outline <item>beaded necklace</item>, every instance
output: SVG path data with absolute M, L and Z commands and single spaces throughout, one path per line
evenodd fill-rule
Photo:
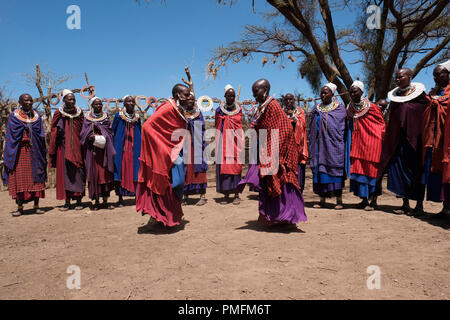
M 183 109 L 185 113 L 186 118 L 191 120 L 197 118 L 199 116 L 200 112 L 201 111 L 197 108 L 193 109 L 192 111 L 188 111 Z
M 183 108 L 175 103 L 172 99 L 169 99 L 169 101 L 172 106 L 182 118 L 185 122 L 189 122 L 188 121 L 185 116 L 185 112 Z
M 33 142 L 32 129 L 31 124 L 35 122 L 39 119 L 39 117 L 38 113 L 33 110 L 29 111 L 34 115 L 31 117 L 21 109 L 16 109 L 13 114 L 15 117 L 21 121 L 26 123 L 26 126 L 29 132 L 30 146 L 32 146 Z
M 33 123 L 37 121 L 39 117 L 38 113 L 33 110 L 31 110 L 31 113 L 34 115 L 31 117 L 21 109 L 18 109 L 14 111 L 14 116 L 18 119 L 23 122 L 29 123 Z
M 254 113 L 252 121 L 256 123 L 256 122 L 261 116 L 264 112 L 266 108 L 274 98 L 274 96 L 269 96 L 264 103 L 257 107 L 255 113 Z
M 355 103 L 351 102 L 348 106 L 347 111 L 348 115 L 354 118 L 359 118 L 365 115 L 368 111 L 370 107 L 370 101 L 368 101 L 365 97 L 361 99 L 360 103 Z
M 330 103 L 331 104 L 325 105 L 324 106 L 322 102 L 317 105 L 317 109 L 319 112 L 323 112 L 327 113 L 336 109 L 339 105 L 338 101 L 335 100 Z
M 241 108 L 239 104 L 235 102 L 232 106 L 235 107 L 231 110 L 233 111 L 229 111 L 226 107 L 226 106 L 229 107 L 228 105 L 225 105 L 225 103 L 222 103 L 220 106 L 220 110 L 226 115 L 232 116 L 238 114 L 241 110 Z
M 122 109 L 119 113 L 119 115 L 121 118 L 122 119 L 128 123 L 133 123 L 138 121 L 140 117 L 138 113 L 136 113 L 136 112 L 131 115 L 127 113 L 125 109 Z
M 327 105 L 323 105 L 323 103 L 322 102 L 317 105 L 317 109 L 319 112 L 320 113 L 325 113 L 325 116 L 326 130 L 328 130 L 327 123 L 328 113 L 334 110 L 338 107 L 339 107 L 339 104 L 337 100 L 334 100 L 334 101 Z
M 102 110 L 102 113 L 98 115 L 97 115 L 91 111 L 86 115 L 86 119 L 93 122 L 102 121 L 106 119 L 108 115 L 104 112 Z
M 450 93 L 449 93 L 445 95 L 444 96 L 445 88 L 437 88 L 433 89 L 430 95 L 430 96 L 432 100 L 437 100 L 441 101 L 445 100 L 450 97 Z M 442 95 L 438 95 L 439 92 L 442 92 Z
M 65 104 L 59 108 L 59 111 L 63 116 L 68 117 L 72 119 L 77 117 L 81 114 L 82 110 L 77 106 L 75 106 L 76 110 L 76 113 L 74 114 L 70 114 L 64 111 Z
M 358 119 L 366 114 L 369 110 L 370 106 L 370 102 L 367 98 L 363 97 L 359 103 L 354 103 L 352 102 L 348 105 L 347 110 L 347 114 L 354 119 L 353 122 L 353 130 L 356 131 L 358 130 Z
M 415 91 L 415 86 L 410 86 L 404 89 L 399 89 L 396 95 L 401 96 L 407 96 L 411 94 Z

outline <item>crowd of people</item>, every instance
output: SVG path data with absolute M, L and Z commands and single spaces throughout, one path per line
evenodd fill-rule
M 435 87 L 427 93 L 423 84 L 412 81 L 412 71 L 406 68 L 398 70 L 395 75 L 396 88 L 388 93 L 389 104 L 384 98 L 373 104 L 366 96 L 364 84 L 357 80 L 348 89 L 350 103 L 346 106 L 335 97 L 336 85 L 330 82 L 321 88 L 320 102 L 308 115 L 297 105 L 293 94 L 285 94 L 280 102 L 271 94 L 269 80 L 261 79 L 252 84 L 252 93 L 258 105 L 250 120 L 250 126 L 256 133 L 256 145 L 261 149 L 254 162 L 250 163 L 244 178 L 242 156 L 245 151 L 242 110 L 233 87 L 228 84 L 224 90 L 224 100 L 215 111 L 216 192 L 223 194 L 223 204 L 240 205 L 240 195 L 247 185 L 259 195 L 259 222 L 268 226 L 283 224 L 292 225 L 307 220 L 304 203 L 305 175 L 307 162 L 312 170 L 312 190 L 321 199 L 313 208 L 323 208 L 328 198 L 336 198 L 335 210 L 343 209 L 342 193 L 348 178 L 350 192 L 361 199 L 360 208 L 369 212 L 378 208 L 377 199 L 382 193 L 382 179 L 387 173 L 387 188 L 404 202 L 394 213 L 419 216 L 424 214 L 423 204 L 425 200 L 442 203 L 442 210 L 436 217 L 448 217 L 450 213 L 450 117 L 445 116 L 450 103 L 449 62 L 434 67 Z M 47 167 L 56 169 L 56 199 L 65 201 L 60 211 L 83 209 L 82 200 L 87 188 L 93 210 L 115 208 L 108 200 L 112 190 L 120 197 L 117 205 L 124 206 L 123 197 L 136 197 L 136 211 L 150 216 L 149 224 L 160 223 L 168 227 L 179 225 L 183 216 L 183 206 L 189 203 L 189 195 L 199 195 L 198 206 L 206 205 L 207 173 L 205 119 L 190 88 L 178 83 L 172 90 L 172 97 L 158 107 L 143 125 L 135 106 L 135 97 L 128 95 L 123 98 L 123 107 L 111 121 L 108 113 L 104 111 L 102 99 L 95 97 L 89 100 L 90 111 L 84 114 L 76 104 L 75 94 L 68 90 L 63 91 L 63 104 L 53 115 L 48 150 L 41 116 L 33 108 L 33 98 L 28 94 L 22 94 L 19 99 L 20 107 L 10 114 L 6 128 L 3 180 L 18 208 L 11 214 L 16 218 L 23 213 L 25 202 L 34 201 L 34 212 L 43 213 L 38 200 L 44 198 Z M 417 201 L 414 210 L 410 206 L 410 200 Z M 188 134 L 178 134 L 179 130 Z

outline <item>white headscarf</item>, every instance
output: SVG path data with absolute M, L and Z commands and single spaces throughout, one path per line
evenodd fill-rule
M 92 106 L 93 102 L 97 99 L 101 100 L 102 99 L 96 96 L 92 98 L 89 100 L 89 105 Z
M 364 85 L 361 81 L 357 80 L 353 82 L 352 86 L 356 86 L 357 87 L 364 93 Z
M 125 95 L 122 99 L 124 103 L 126 101 L 124 100 L 128 97 L 133 97 L 130 95 Z
M 447 69 L 447 71 L 449 71 L 450 73 L 450 60 L 448 60 L 448 61 L 441 64 L 438 64 L 441 66 Z
M 224 89 L 224 93 L 226 93 L 228 90 L 233 89 L 234 91 L 234 88 L 229 84 L 227 84 Z
M 70 90 L 66 89 L 64 89 L 62 93 L 63 99 L 66 95 L 70 94 L 72 94 L 74 93 Z
M 336 85 L 332 83 L 329 83 L 324 86 L 324 87 L 328 87 L 332 92 L 334 94 L 337 88 L 337 87 Z

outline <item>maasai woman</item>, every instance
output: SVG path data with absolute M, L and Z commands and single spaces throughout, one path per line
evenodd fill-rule
M 59 211 L 66 211 L 70 209 L 70 200 L 76 200 L 76 210 L 84 209 L 80 201 L 85 193 L 85 171 L 82 153 L 82 148 L 80 140 L 80 135 L 84 119 L 83 111 L 76 105 L 76 100 L 74 94 L 69 90 L 65 89 L 63 92 L 63 106 L 55 111 L 52 119 L 49 151 L 49 162 L 50 168 L 56 168 L 56 196 L 57 200 L 65 200 L 65 204 Z
M 350 180 L 350 191 L 363 200 L 358 206 L 367 211 L 373 211 L 376 207 L 377 195 L 381 194 L 380 186 L 376 182 L 382 147 L 382 142 L 385 130 L 385 124 L 382 112 L 379 107 L 363 96 L 364 90 L 364 84 L 360 81 L 355 81 L 352 85 L 349 90 L 351 101 L 347 108 L 348 120 L 348 124 L 346 144 L 345 163 L 346 173 Z M 369 204 L 369 196 L 371 200 Z
M 16 200 L 17 206 L 17 211 L 13 212 L 12 216 L 17 217 L 23 214 L 23 204 L 30 201 L 34 201 L 33 212 L 39 214 L 45 213 L 39 206 L 39 199 L 45 197 L 45 184 L 47 176 L 46 168 L 47 166 L 45 136 L 41 117 L 38 112 L 32 110 L 33 100 L 30 94 L 22 94 L 19 98 L 20 107 L 10 114 L 7 122 L 6 129 L 4 157 L 4 171 L 3 180 L 5 185 L 9 186 L 9 193 L 12 198 Z
M 204 151 L 206 147 L 205 134 L 205 123 L 202 112 L 196 106 L 196 101 L 194 96 L 192 93 L 189 97 L 184 113 L 187 120 L 187 128 L 190 134 L 190 139 L 186 139 L 185 142 L 190 143 L 190 147 L 185 146 L 184 150 L 188 151 L 185 158 L 185 171 L 184 200 L 184 204 L 187 204 L 189 195 L 200 194 L 200 199 L 196 204 L 198 207 L 206 204 L 207 173 L 208 167 L 204 155 Z
M 113 144 L 113 139 L 109 117 L 107 113 L 103 111 L 103 104 L 101 99 L 97 97 L 93 97 L 90 101 L 91 110 L 86 116 L 81 133 L 81 140 L 84 152 L 84 159 L 86 168 L 89 194 L 90 199 L 96 201 L 92 208 L 94 210 L 100 209 L 99 198 L 103 197 L 103 208 L 112 209 L 112 206 L 108 204 L 107 200 L 110 195 L 110 191 L 114 189 L 114 158 L 115 152 Z
M 114 148 L 116 152 L 114 159 L 114 179 L 116 183 L 116 193 L 119 198 L 119 206 L 124 206 L 123 196 L 130 196 L 134 198 L 138 179 L 139 165 L 139 160 L 141 149 L 141 121 L 139 115 L 135 110 L 135 99 L 131 96 L 127 95 L 123 99 L 124 108 L 114 116 L 112 128 L 114 139 Z
M 393 212 L 397 214 L 423 215 L 423 202 L 425 190 L 422 180 L 422 141 L 421 137 L 423 113 L 429 102 L 426 97 L 425 92 L 425 87 L 420 83 L 411 83 L 412 73 L 411 69 L 400 69 L 396 74 L 395 79 L 398 87 L 388 93 L 388 96 L 391 101 L 389 108 L 389 121 L 386 130 L 385 138 L 383 142 L 382 153 L 378 174 L 378 180 L 381 181 L 382 175 L 387 171 L 388 177 L 387 186 L 388 190 L 403 198 L 403 206 Z M 408 199 L 417 200 L 416 208 L 411 212 Z
M 291 121 L 294 131 L 295 140 L 297 144 L 299 149 L 298 170 L 298 178 L 299 184 L 302 190 L 304 190 L 305 180 L 305 174 L 306 162 L 308 158 L 307 129 L 306 131 L 306 115 L 304 110 L 299 107 L 296 107 L 295 102 L 295 98 L 293 94 L 287 93 L 283 98 L 284 109 L 288 117 Z
M 450 104 L 450 94 L 449 71 L 443 64 L 435 67 L 433 74 L 435 83 L 435 87 L 431 90 L 428 96 L 431 102 L 425 110 L 423 118 L 422 140 L 423 144 L 424 168 L 422 179 L 422 183 L 427 186 L 427 200 L 435 202 L 443 202 L 443 208 L 439 215 L 447 215 L 450 211 L 450 190 L 448 184 L 443 184 L 444 156 L 444 132 L 448 111 Z
M 144 215 L 150 215 L 149 225 L 159 222 L 169 227 L 180 225 L 183 214 L 181 203 L 184 185 L 184 166 L 179 155 L 183 147 L 184 135 L 180 134 L 178 139 L 174 139 L 178 131 L 187 129 L 187 120 L 185 116 L 185 110 L 189 104 L 188 100 L 191 93 L 188 87 L 182 84 L 178 84 L 173 87 L 172 92 L 174 99 L 171 99 L 157 108 L 152 116 L 143 124 L 139 177 L 136 199 L 136 210 Z
M 236 101 L 236 95 L 234 89 L 230 84 L 225 87 L 225 103 L 223 103 L 217 108 L 215 113 L 216 145 L 217 154 L 216 159 L 216 191 L 225 195 L 223 204 L 229 203 L 229 195 L 234 194 L 233 204 L 238 206 L 240 202 L 239 193 L 237 188 L 241 179 L 242 167 L 243 162 L 241 158 L 243 150 L 242 111 L 240 106 Z
M 269 95 L 270 91 L 270 83 L 265 79 L 260 79 L 254 83 L 252 87 L 253 95 L 259 105 L 254 119 L 255 123 L 255 128 L 258 133 L 259 157 L 257 167 L 250 167 L 245 177 L 239 185 L 249 184 L 259 191 L 259 222 L 269 226 L 280 224 L 294 225 L 301 221 L 307 220 L 304 208 L 303 196 L 298 181 L 298 147 L 295 141 L 292 125 L 276 99 Z
M 322 103 L 318 104 L 313 110 L 311 114 L 309 136 L 309 146 L 310 164 L 313 174 L 313 191 L 320 196 L 320 204 L 315 204 L 313 208 L 320 208 L 324 206 L 327 197 L 336 196 L 336 204 L 335 209 L 343 209 L 342 196 L 342 190 L 344 186 L 345 145 L 344 140 L 346 121 L 347 116 L 345 106 L 337 101 L 334 97 L 337 86 L 332 83 L 329 83 L 321 88 L 321 97 Z

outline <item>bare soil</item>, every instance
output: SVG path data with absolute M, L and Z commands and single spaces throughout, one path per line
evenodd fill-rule
M 41 205 L 47 212 L 42 215 L 27 214 L 17 218 L 10 216 L 16 205 L 5 190 L 0 195 L 0 299 L 287 299 L 450 299 L 450 219 L 434 220 L 433 215 L 441 210 L 441 204 L 425 202 L 426 216 L 419 218 L 393 214 L 392 210 L 402 202 L 386 190 L 379 200 L 380 209 L 370 213 L 356 208 L 359 198 L 344 192 L 345 210 L 333 210 L 334 199 L 329 199 L 330 207 L 325 209 L 313 209 L 312 205 L 320 199 L 312 193 L 311 174 L 308 170 L 305 194 L 308 222 L 298 224 L 297 228 L 266 229 L 257 223 L 258 207 L 257 194 L 245 190 L 240 206 L 219 204 L 222 196 L 216 193 L 214 176 L 215 168 L 211 165 L 207 193 L 208 203 L 201 207 L 190 205 L 184 207 L 184 220 L 181 226 L 170 231 L 159 226 L 146 227 L 149 218 L 136 213 L 133 200 L 128 198 L 126 207 L 93 212 L 87 207 L 81 211 L 60 212 L 57 207 L 63 204 L 55 200 L 55 189 L 48 189 Z M 68 277 L 67 268 L 72 265 L 79 266 L 81 271 L 81 290 L 69 290 L 66 285 Z M 370 275 L 366 269 L 374 264 L 381 270 L 381 289 L 369 290 L 366 283 Z M 192 197 L 193 205 L 199 197 Z M 117 201 L 115 194 L 110 200 Z M 31 209 L 31 203 L 24 208 Z

